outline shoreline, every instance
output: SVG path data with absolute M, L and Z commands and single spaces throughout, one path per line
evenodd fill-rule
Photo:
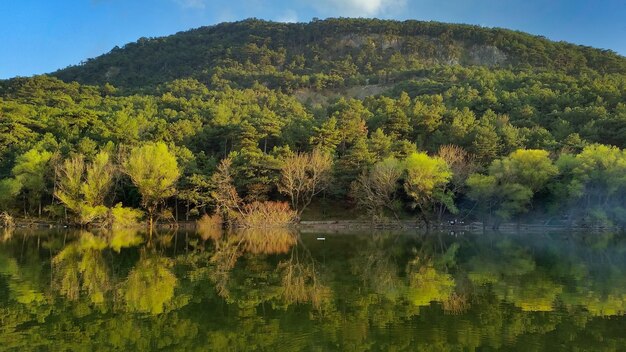
M 450 224 L 446 223 L 433 225 L 428 227 L 418 220 L 409 220 L 376 222 L 360 220 L 305 220 L 291 226 L 304 232 L 321 231 L 360 230 L 411 230 L 434 231 L 482 231 L 495 232 L 528 231 L 532 232 L 549 230 L 562 231 L 568 230 L 573 231 L 620 231 L 619 227 L 599 227 L 556 225 L 525 223 L 502 223 L 497 230 L 489 226 L 485 226 L 480 222 L 473 222 L 465 224 Z M 28 229 L 33 230 L 56 229 L 82 229 L 80 228 L 53 221 L 48 221 L 39 219 L 30 221 L 19 219 L 10 227 L 0 226 L 3 229 Z M 197 226 L 196 221 L 181 221 L 173 223 L 163 223 L 155 224 L 155 228 L 162 229 L 195 230 Z M 94 230 L 103 229 L 102 227 L 95 226 L 87 228 Z M 137 230 L 145 226 L 138 226 Z

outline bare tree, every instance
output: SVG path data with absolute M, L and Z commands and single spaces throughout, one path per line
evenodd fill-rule
M 473 173 L 477 171 L 477 165 L 474 156 L 458 146 L 454 145 L 442 145 L 439 149 L 437 156 L 446 161 L 452 172 L 452 177 L 449 183 L 445 184 L 444 189 L 440 191 L 449 194 L 453 197 L 462 191 L 465 186 L 467 178 Z M 444 203 L 438 203 L 436 206 L 436 210 L 439 222 L 441 220 L 446 207 Z
M 389 158 L 376 164 L 369 172 L 362 173 L 351 185 L 351 195 L 356 201 L 358 207 L 363 209 L 374 219 L 384 217 L 383 211 L 386 209 L 390 210 L 397 219 L 397 195 L 398 183 L 403 171 L 399 161 L 393 158 Z
M 279 185 L 279 191 L 284 194 L 290 197 L 292 207 L 300 216 L 305 208 L 310 205 L 313 198 L 327 188 L 330 182 L 331 177 L 332 159 L 329 155 L 318 150 L 308 153 L 300 153 L 287 159 L 281 173 L 281 177 Z
M 211 178 L 215 191 L 211 192 L 211 196 L 215 201 L 219 215 L 221 215 L 226 224 L 231 224 L 241 211 L 242 201 L 233 184 L 233 180 L 231 168 L 232 166 L 232 161 L 229 157 L 222 160 L 218 166 L 217 171 Z

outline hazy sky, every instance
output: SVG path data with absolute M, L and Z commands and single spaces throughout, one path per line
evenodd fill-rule
M 101 0 L 0 0 L 0 79 L 49 72 L 107 52 L 116 45 L 121 46 L 142 37 L 162 36 L 201 26 L 253 17 L 278 21 L 308 21 L 314 17 L 369 17 L 429 20 L 474 24 L 491 27 L 504 27 L 542 35 L 554 40 L 562 40 L 607 49 L 626 55 L 626 0 L 365 0 Z

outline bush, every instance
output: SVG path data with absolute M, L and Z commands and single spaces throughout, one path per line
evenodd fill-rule
M 216 240 L 220 239 L 222 234 L 222 227 L 224 222 L 222 217 L 218 214 L 211 215 L 205 214 L 196 222 L 196 226 L 199 233 L 202 239 L 206 240 L 210 238 Z
M 110 209 L 109 216 L 109 226 L 114 229 L 137 227 L 141 224 L 141 219 L 144 215 L 144 213 L 137 209 L 124 207 L 120 204 L 117 204 L 116 206 Z
M 288 203 L 284 202 L 279 202 L 268 201 L 264 202 L 254 202 L 243 206 L 241 213 L 238 216 L 236 222 L 237 226 L 249 228 L 256 227 L 275 227 L 286 226 L 294 223 L 297 218 L 297 212 L 291 209 Z
M 14 221 L 12 216 L 5 212 L 1 213 L 0 214 L 0 226 L 4 228 L 11 228 L 15 226 Z

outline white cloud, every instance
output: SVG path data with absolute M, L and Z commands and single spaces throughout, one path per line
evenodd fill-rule
M 280 16 L 277 19 L 278 22 L 291 23 L 299 22 L 298 21 L 298 16 L 296 12 L 292 10 L 287 10 Z
M 205 0 L 173 0 L 184 9 L 204 9 L 206 6 Z
M 315 5 L 318 10 L 326 15 L 334 16 L 367 17 L 382 15 L 392 13 L 396 13 L 402 10 L 406 4 L 406 0 L 318 0 Z

